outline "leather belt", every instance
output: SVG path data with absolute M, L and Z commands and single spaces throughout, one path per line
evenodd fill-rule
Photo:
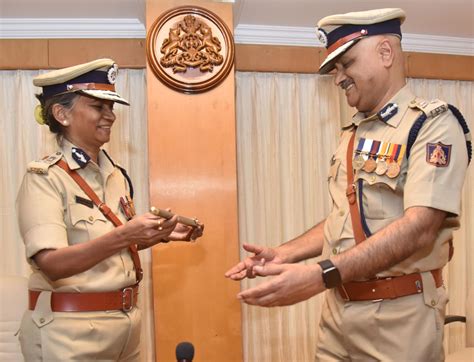
M 385 299 L 393 299 L 414 294 L 422 293 L 423 289 L 422 277 L 420 273 L 414 273 L 401 276 L 377 279 L 359 282 L 353 282 L 345 283 L 337 288 L 342 298 L 346 301 L 377 301 Z M 439 269 L 431 271 L 437 288 L 443 285 L 442 273 L 442 269 Z
M 96 311 L 119 310 L 126 312 L 130 311 L 137 305 L 138 293 L 138 286 L 134 285 L 118 291 L 106 292 L 81 293 L 77 292 L 52 292 L 51 299 L 51 309 L 55 312 L 75 312 Z M 29 309 L 34 310 L 41 291 L 29 290 Z

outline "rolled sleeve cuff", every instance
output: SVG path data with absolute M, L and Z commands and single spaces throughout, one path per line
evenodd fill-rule
M 25 249 L 27 260 L 33 266 L 37 267 L 32 258 L 36 254 L 40 251 L 46 249 L 58 249 L 67 246 L 67 235 L 64 226 L 53 224 L 42 224 L 32 228 L 24 235 Z
M 404 206 L 405 210 L 411 207 L 418 206 L 430 207 L 450 213 L 455 215 L 459 215 L 461 211 L 461 196 L 459 188 L 454 188 L 444 184 L 435 184 L 427 182 L 417 182 L 416 185 L 406 185 L 404 195 Z

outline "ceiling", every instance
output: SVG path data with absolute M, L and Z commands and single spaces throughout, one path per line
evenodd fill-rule
M 439 36 L 474 39 L 474 0 L 356 0 L 218 0 L 214 1 L 234 2 L 234 28 L 244 25 L 279 27 L 313 28 L 318 19 L 331 14 L 385 7 L 401 7 L 407 12 L 407 19 L 402 29 L 406 33 L 435 36 Z M 29 19 L 33 18 L 40 19 L 136 19 L 144 28 L 145 18 L 145 0 L 0 0 L 0 38 L 2 30 L 2 20 Z

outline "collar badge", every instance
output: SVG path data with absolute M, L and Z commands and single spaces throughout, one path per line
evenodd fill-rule
M 77 163 L 80 167 L 80 168 L 84 168 L 90 160 L 90 156 L 88 156 L 86 152 L 79 148 L 73 147 L 72 150 L 72 157 Z
M 398 111 L 399 106 L 395 103 L 390 103 L 385 106 L 385 107 L 381 109 L 378 113 L 379 118 L 383 121 L 386 122 L 394 116 Z

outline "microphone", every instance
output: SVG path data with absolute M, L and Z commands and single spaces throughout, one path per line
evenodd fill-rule
M 180 342 L 176 347 L 176 356 L 177 362 L 192 362 L 194 355 L 194 346 L 189 342 Z

